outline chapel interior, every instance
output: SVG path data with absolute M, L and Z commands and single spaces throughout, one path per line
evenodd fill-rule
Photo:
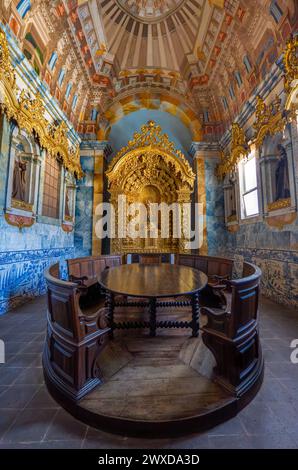
M 298 2 L 292 0 L 5 0 L 0 2 L 0 449 L 117 448 L 157 448 L 220 449 L 298 448 L 298 196 Z M 151 206 L 172 208 L 166 213 L 158 211 L 154 222 L 149 220 Z M 144 210 L 144 219 L 135 223 L 135 219 Z

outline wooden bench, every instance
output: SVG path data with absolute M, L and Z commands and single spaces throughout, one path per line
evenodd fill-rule
M 73 274 L 75 282 L 60 280 L 58 263 L 47 270 L 45 276 L 48 289 L 48 317 L 47 338 L 43 355 L 44 375 L 48 389 L 56 400 L 74 415 L 93 425 L 97 422 L 96 414 L 84 411 L 78 402 L 97 386 L 103 383 L 100 366 L 106 363 L 107 357 L 105 348 L 111 337 L 111 330 L 107 325 L 106 316 L 107 312 L 103 296 L 91 296 L 96 302 L 90 306 L 87 300 L 90 296 L 90 285 L 86 280 L 92 280 L 98 271 L 122 263 L 122 257 L 101 257 L 69 260 L 69 266 L 74 266 Z M 199 269 L 208 275 L 211 289 L 217 283 L 224 289 L 223 294 L 227 300 L 223 308 L 200 307 L 200 312 L 204 315 L 200 327 L 203 342 L 213 355 L 216 361 L 213 379 L 223 387 L 228 394 L 224 404 L 220 403 L 211 411 L 210 415 L 216 414 L 215 422 L 220 422 L 235 415 L 250 402 L 257 392 L 262 382 L 264 366 L 258 332 L 258 297 L 261 272 L 257 267 L 249 263 L 244 263 L 242 278 L 233 279 L 233 261 L 228 259 L 185 254 L 176 256 L 176 262 Z M 204 427 L 209 420 L 209 411 L 201 417 L 189 417 L 196 429 L 198 423 Z M 113 423 L 107 422 L 108 428 L 118 430 L 120 418 L 116 417 Z M 99 428 L 106 422 L 106 418 L 98 415 Z M 191 429 L 187 420 L 187 430 Z M 132 431 L 136 432 L 132 423 Z M 171 424 L 165 427 L 170 429 Z
M 215 371 L 216 381 L 238 397 L 242 396 L 258 378 L 263 369 L 263 361 L 259 342 L 258 321 L 258 310 L 259 288 L 261 273 L 259 268 L 249 263 L 244 263 L 243 278 L 224 281 L 231 292 L 230 299 L 225 310 L 220 312 L 211 308 L 201 307 L 201 313 L 207 315 L 207 323 L 202 329 L 203 333 L 202 338 L 205 344 L 212 352 L 215 357 L 217 364 Z
M 84 309 L 82 301 L 88 294 L 88 287 L 80 283 L 64 281 L 59 279 L 59 264 L 55 264 L 45 272 L 45 277 L 47 286 L 48 316 L 47 338 L 43 355 L 43 363 L 47 385 L 55 393 L 56 389 L 72 401 L 78 401 L 101 382 L 98 358 L 107 341 L 110 330 L 107 326 L 105 315 L 104 300 L 97 299 L 97 305 Z
M 258 309 L 259 287 L 261 273 L 260 269 L 252 264 L 244 262 L 242 278 L 232 280 L 233 268 L 233 260 L 224 258 L 195 255 L 178 255 L 175 262 L 196 268 L 207 274 L 209 279 L 207 293 L 202 295 L 201 304 L 206 305 L 200 308 L 200 313 L 207 316 L 207 322 L 202 328 L 203 333 L 202 338 L 205 344 L 211 351 L 215 357 L 217 365 L 215 371 L 215 377 L 217 382 L 240 398 L 257 380 L 259 375 L 263 371 L 262 356 L 259 343 L 258 324 Z M 216 308 L 212 308 L 212 294 L 219 295 L 223 305 L 216 304 Z
M 121 265 L 124 261 L 124 257 L 121 255 L 99 255 L 101 256 L 96 256 L 80 258 L 70 259 L 67 260 L 69 280 L 72 282 L 80 283 L 88 287 L 90 287 L 97 284 L 97 277 L 104 269 L 115 266 Z
M 147 264 L 151 264 L 170 263 L 171 261 L 171 254 L 169 253 L 134 253 L 130 254 L 132 264 L 133 263 Z M 126 257 L 126 261 L 127 263 L 128 256 L 127 254 Z
M 205 273 L 208 277 L 208 285 L 202 292 L 200 301 L 201 305 L 207 305 L 216 308 L 222 308 L 226 306 L 228 301 L 227 288 L 224 281 L 232 278 L 233 268 L 233 260 L 225 258 L 196 255 L 181 254 L 176 256 L 175 262 L 178 264 L 192 267 Z

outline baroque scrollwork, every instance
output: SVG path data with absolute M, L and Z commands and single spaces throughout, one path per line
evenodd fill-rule
M 241 158 L 246 157 L 249 152 L 249 147 L 246 140 L 245 134 L 243 130 L 238 123 L 232 123 L 232 134 L 231 151 L 229 155 L 225 155 L 223 151 L 221 154 L 221 160 L 219 164 L 216 169 L 216 174 L 219 179 L 223 179 L 226 175 L 234 172 L 237 165 Z
M 15 75 L 13 67 L 11 63 L 9 50 L 8 45 L 5 34 L 3 30 L 0 30 L 0 77 L 1 81 L 2 81 L 6 80 L 13 90 L 14 88 L 15 90 Z
M 153 121 L 147 121 L 149 122 L 141 127 L 141 132 L 134 134 L 134 138 L 127 143 L 129 144 L 121 149 L 112 161 L 108 170 L 109 178 L 112 179 L 115 168 L 124 155 L 128 154 L 134 151 L 140 156 L 146 154 L 146 156 L 152 155 L 153 157 L 156 155 L 162 156 L 177 172 L 180 172 L 183 183 L 192 187 L 195 179 L 195 176 L 190 166 L 182 152 L 175 148 L 174 144 L 169 139 L 167 134 L 163 134 L 160 126 Z
M 11 62 L 7 39 L 4 31 L 0 29 L 0 79 L 1 83 L 0 96 L 0 105 L 1 109 L 6 115 L 8 120 L 14 120 L 20 129 L 23 129 L 37 137 L 41 147 L 47 150 L 49 154 L 61 161 L 64 167 L 78 178 L 81 178 L 83 174 L 80 163 L 79 146 L 70 149 L 67 136 L 68 128 L 64 122 L 51 124 L 45 117 L 45 109 L 41 94 L 38 92 L 33 100 L 25 90 L 17 91 L 15 74 Z
M 128 202 L 141 202 L 146 204 L 152 202 L 164 202 L 168 204 L 175 202 L 181 203 L 190 202 L 194 186 L 195 176 L 190 166 L 182 154 L 174 148 L 174 144 L 169 141 L 168 136 L 162 134 L 160 126 L 156 125 L 152 120 L 142 127 L 141 132 L 134 135 L 134 140 L 130 141 L 127 146 L 122 149 L 111 163 L 107 173 L 112 204 L 117 207 L 117 195 L 126 195 Z M 159 238 L 151 246 L 149 238 L 147 242 L 141 239 L 132 240 L 128 239 L 123 240 L 117 239 L 112 239 L 112 251 L 116 253 L 120 251 L 129 253 L 141 251 L 152 252 L 184 252 L 183 240 L 174 239 L 170 235 L 167 239 Z
M 286 99 L 285 109 L 289 111 L 289 119 L 296 115 L 298 108 L 298 36 L 291 36 L 287 43 L 286 49 L 284 53 L 283 63 L 284 65 L 284 73 L 285 91 L 287 95 L 287 101 Z
M 286 122 L 281 109 L 281 101 L 277 96 L 274 100 L 270 105 L 266 105 L 263 99 L 258 95 L 256 103 L 256 120 L 253 126 L 256 132 L 255 137 L 255 144 L 258 149 L 262 145 L 264 140 L 267 135 L 271 135 L 272 136 L 284 130 Z
M 286 48 L 283 60 L 285 72 L 285 89 L 286 93 L 291 93 L 293 86 L 295 86 L 294 82 L 298 79 L 298 36 L 290 37 L 290 38 L 287 42 Z

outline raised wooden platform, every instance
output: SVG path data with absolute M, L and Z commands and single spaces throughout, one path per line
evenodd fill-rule
M 209 294 L 204 300 L 210 308 L 201 308 L 199 337 L 190 337 L 178 322 L 188 322 L 190 317 L 189 302 L 177 305 L 157 306 L 157 317 L 164 328 L 157 328 L 155 339 L 148 336 L 148 329 L 134 328 L 148 325 L 152 312 L 142 304 L 133 306 L 123 294 L 113 310 L 113 323 L 106 323 L 106 315 L 111 312 L 100 303 L 94 313 L 86 310 L 87 301 L 97 298 L 100 292 L 94 292 L 84 285 L 85 278 L 78 278 L 76 282 L 68 282 L 58 279 L 59 265 L 54 265 L 46 274 L 48 289 L 48 326 L 43 358 L 44 375 L 48 388 L 55 399 L 74 416 L 92 426 L 126 435 L 146 435 L 155 436 L 181 434 L 205 430 L 234 416 L 254 398 L 262 382 L 264 365 L 258 331 L 258 295 L 261 272 L 258 268 L 248 263 L 244 263 L 242 278 L 228 280 L 217 288 L 226 290 L 225 298 L 229 308 L 217 310 Z M 178 263 L 200 269 L 209 274 L 222 276 L 226 260 L 194 255 L 179 255 Z M 112 340 L 112 326 L 117 324 L 114 335 Z M 113 259 L 106 258 L 102 261 L 112 263 Z
M 117 418 L 150 422 L 167 421 L 177 420 L 202 414 L 214 406 L 223 405 L 232 398 L 217 385 L 184 362 L 180 354 L 183 349 L 195 349 L 192 339 L 169 337 L 141 338 L 126 338 L 107 347 L 107 361 L 103 368 L 106 383 L 92 392 L 79 403 L 82 408 L 97 414 Z M 200 346 L 199 341 L 195 339 L 196 347 Z M 120 370 L 111 372 L 111 368 L 116 368 Z M 128 362 L 120 364 L 124 358 Z
M 169 331 L 162 335 L 152 339 L 147 336 L 123 336 L 119 334 L 115 340 L 109 342 L 101 356 L 99 365 L 102 371 L 104 384 L 93 390 L 76 405 L 66 404 L 66 408 L 78 418 L 95 427 L 122 434 L 159 436 L 182 434 L 201 431 L 211 427 L 233 416 L 238 412 L 239 401 L 212 380 L 212 374 L 214 363 L 213 357 L 200 338 L 192 338 L 188 336 L 174 335 Z

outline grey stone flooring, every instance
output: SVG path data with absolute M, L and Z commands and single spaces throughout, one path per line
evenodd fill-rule
M 290 360 L 291 351 L 290 344 L 293 339 L 298 338 L 298 311 L 281 306 L 262 297 L 260 306 L 261 316 L 261 337 L 266 366 L 264 383 L 256 398 L 235 418 L 203 434 L 195 434 L 174 439 L 143 439 L 115 436 L 92 428 L 75 420 L 55 403 L 48 394 L 43 382 L 41 359 L 45 328 L 45 298 L 41 297 L 0 318 L 0 338 L 6 342 L 6 363 L 0 366 L 0 449 L 11 448 L 91 448 L 99 449 L 126 448 L 166 448 L 204 449 L 227 448 L 298 448 L 298 364 L 292 364 Z

